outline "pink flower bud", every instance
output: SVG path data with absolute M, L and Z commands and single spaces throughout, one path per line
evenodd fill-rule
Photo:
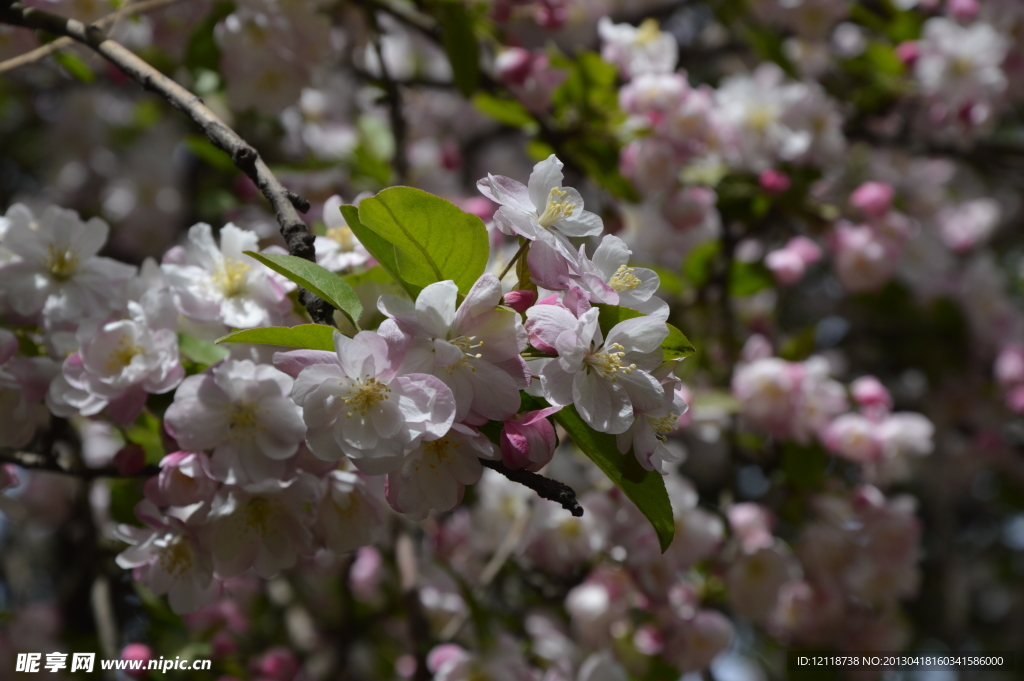
M 917 60 L 920 54 L 920 48 L 918 42 L 909 40 L 901 43 L 895 48 L 896 55 L 902 62 L 908 66 L 913 65 Z
M 1024 383 L 1024 346 L 1016 345 L 1010 345 L 1002 349 L 995 362 L 995 375 L 998 382 L 1004 386 L 1020 383 Z
M 376 601 L 380 594 L 380 583 L 383 576 L 382 569 L 382 559 L 379 550 L 371 546 L 364 546 L 357 549 L 356 558 L 352 565 L 349 575 L 350 586 L 356 598 L 364 602 Z
M 434 648 L 428 653 L 427 660 L 427 667 L 431 672 L 436 674 L 440 669 L 448 664 L 468 657 L 467 651 L 455 644 L 443 644 Z
M 522 85 L 530 74 L 532 70 L 532 56 L 529 51 L 522 48 L 513 47 L 501 52 L 495 59 L 495 67 L 498 79 L 503 82 L 518 85 Z
M 890 210 L 894 194 L 892 186 L 885 183 L 869 181 L 857 188 L 850 196 L 850 204 L 872 218 L 881 218 Z
M 125 476 L 132 476 L 142 471 L 145 466 L 145 453 L 141 445 L 129 444 L 116 453 L 113 460 L 118 469 L 120 475 Z
M 553 456 L 555 445 L 555 430 L 547 417 L 559 411 L 560 407 L 549 407 L 544 409 L 524 413 L 511 420 L 505 422 L 500 438 L 500 443 L 503 461 L 507 467 L 514 470 L 523 468 L 536 472 L 549 462 Z
M 980 6 L 978 0 L 948 0 L 947 5 L 947 9 L 952 16 L 961 21 L 969 21 L 975 18 L 979 12 Z
M 787 244 L 785 248 L 790 251 L 796 253 L 803 261 L 807 265 L 813 264 L 821 260 L 822 256 L 822 250 L 815 242 L 808 238 L 803 236 L 798 236 L 791 239 Z
M 806 269 L 806 264 L 797 252 L 785 248 L 769 252 L 764 260 L 764 264 L 772 273 L 779 284 L 785 286 L 789 286 L 798 282 L 804 276 Z
M 299 664 L 291 650 L 283 647 L 276 647 L 267 651 L 256 663 L 256 673 L 278 681 L 292 681 L 299 671 Z
M 876 377 L 868 375 L 858 378 L 851 385 L 851 393 L 855 401 L 862 407 L 882 407 L 886 412 L 892 405 L 892 399 L 890 393 Z
M 131 669 L 125 670 L 127 674 L 136 677 L 140 677 L 146 674 L 146 667 L 153 656 L 151 648 L 145 644 L 139 643 L 132 643 L 125 646 L 121 652 L 121 659 L 126 660 L 138 660 L 142 661 L 141 669 Z
M 567 19 L 567 11 L 562 0 L 541 0 L 540 4 L 537 9 L 536 16 L 537 23 L 544 28 L 550 30 L 558 30 L 563 27 Z
M 788 175 L 781 171 L 774 169 L 769 169 L 762 172 L 759 177 L 759 185 L 766 191 L 772 194 L 779 194 L 788 190 L 791 185 L 791 181 Z
M 747 553 L 753 553 L 760 549 L 772 546 L 774 539 L 771 529 L 773 521 L 769 510 L 761 505 L 751 502 L 737 503 L 730 507 L 727 513 L 727 517 L 735 535 L 739 540 L 742 550 Z
M 215 658 L 226 658 L 236 653 L 238 649 L 238 645 L 234 637 L 229 633 L 225 631 L 221 631 L 214 635 L 211 641 L 212 649 L 212 656 Z
M 202 453 L 178 451 L 167 455 L 160 463 L 161 471 L 157 478 L 157 489 L 167 504 L 175 506 L 186 506 L 210 499 L 217 490 L 218 485 L 211 472 L 211 465 L 207 456 Z
M 1024 414 L 1024 385 L 1018 385 L 1009 391 L 1006 395 L 1005 400 L 1007 407 L 1015 413 Z
M 514 290 L 504 295 L 503 299 L 506 305 L 520 313 L 524 313 L 528 308 L 532 306 L 537 299 L 537 292 L 528 290 Z

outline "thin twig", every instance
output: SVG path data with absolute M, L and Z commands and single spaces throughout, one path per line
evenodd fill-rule
M 0 463 L 10 463 L 26 469 L 46 471 L 69 475 L 85 479 L 104 478 L 121 478 L 150 477 L 158 474 L 161 470 L 155 465 L 147 465 L 137 472 L 131 473 L 124 473 L 116 466 L 110 466 L 94 468 L 63 463 L 55 457 L 51 458 L 34 452 L 14 451 L 3 450 L 0 454 Z
M 583 516 L 584 510 L 577 501 L 575 491 L 566 484 L 526 470 L 511 470 L 500 461 L 480 459 L 482 465 L 500 473 L 509 479 L 532 489 L 542 498 L 558 503 L 576 517 Z
M 105 37 L 101 28 L 15 3 L 8 8 L 0 9 L 0 22 L 68 37 L 93 49 L 146 89 L 156 92 L 176 108 L 187 114 L 203 131 L 214 145 L 229 154 L 235 165 L 253 181 L 271 205 L 290 254 L 315 262 L 314 237 L 295 209 L 305 212 L 309 209 L 309 202 L 283 186 L 260 157 L 257 151 L 228 126 L 194 94 L 160 72 L 119 43 Z M 316 323 L 332 324 L 333 307 L 308 291 L 300 290 L 300 300 Z
M 372 10 L 368 10 L 368 16 L 374 30 L 371 40 L 377 57 L 380 73 L 380 81 L 385 91 L 389 109 L 389 115 L 394 143 L 394 155 L 392 161 L 392 165 L 395 172 L 397 184 L 405 184 L 408 173 L 408 158 L 406 152 L 407 127 L 402 108 L 402 97 L 400 89 L 394 79 L 390 75 L 381 45 L 381 33 Z
M 400 585 L 408 616 L 408 625 L 416 666 L 413 676 L 413 681 L 429 681 L 431 675 L 426 663 L 429 640 L 429 629 L 420 598 L 418 586 L 418 570 L 413 542 L 408 532 L 403 531 L 397 538 L 395 546 L 395 556 L 400 578 Z
M 0 73 L 4 73 L 39 61 L 52 54 L 74 43 L 74 40 L 68 37 L 60 37 L 40 47 L 18 56 L 11 58 L 0 63 Z M 91 24 L 92 26 L 103 27 L 114 25 L 121 19 L 147 12 L 178 2 L 180 0 L 145 0 L 147 1 L 125 5 L 116 11 L 102 17 Z
M 503 280 L 507 274 L 528 248 L 531 242 L 530 240 L 524 240 L 524 241 L 519 248 L 510 261 L 502 271 L 498 278 L 499 281 Z

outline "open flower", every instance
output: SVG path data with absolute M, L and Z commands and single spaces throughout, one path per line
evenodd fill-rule
M 449 387 L 433 376 L 418 373 L 398 376 L 398 362 L 392 361 L 387 342 L 376 332 L 364 331 L 351 338 L 334 333 L 336 354 L 322 353 L 310 355 L 311 361 L 297 376 L 293 397 L 302 409 L 302 416 L 308 428 L 307 442 L 314 455 L 325 460 L 338 460 L 347 455 L 361 471 L 370 475 L 379 475 L 392 471 L 401 464 L 403 454 L 420 440 L 435 440 L 446 433 L 454 420 L 456 405 Z M 280 365 L 308 355 L 299 352 L 279 354 L 275 359 Z
M 147 585 L 155 595 L 167 594 L 171 609 L 178 614 L 190 613 L 219 596 L 221 584 L 213 578 L 213 563 L 210 556 L 202 547 L 195 533 L 195 528 L 190 527 L 175 518 L 163 517 L 151 502 L 143 501 L 137 508 L 137 515 L 150 526 L 144 528 L 120 524 L 114 534 L 132 546 L 117 556 L 116 563 L 124 569 L 134 569 L 135 579 Z
M 48 404 L 53 412 L 61 417 L 73 414 L 94 415 L 106 408 L 110 418 L 120 425 L 130 425 L 141 413 L 148 395 L 166 393 L 174 389 L 186 375 L 179 358 L 177 335 L 174 328 L 152 328 L 141 304 L 129 302 L 130 319 L 85 323 L 78 329 L 77 339 L 81 349 L 65 360 L 61 374 L 52 382 L 48 395 Z
M 502 287 L 495 276 L 485 273 L 468 292 L 461 306 L 456 309 L 458 290 L 453 281 L 438 282 L 423 288 L 414 304 L 392 295 L 382 295 L 377 306 L 394 322 L 381 325 L 381 333 L 398 332 L 407 343 L 401 367 L 403 373 L 411 372 L 434 375 L 450 388 L 456 403 L 455 422 L 468 421 L 478 425 L 490 420 L 505 420 L 515 415 L 520 405 L 519 390 L 526 387 L 529 380 L 525 365 L 519 354 L 527 345 L 526 332 L 516 311 L 502 307 Z
M 557 359 L 545 360 L 540 370 L 541 390 L 545 398 L 554 406 L 574 404 L 586 423 L 600 432 L 616 434 L 625 432 L 634 422 L 634 411 L 641 412 L 651 411 L 661 407 L 664 393 L 661 385 L 649 372 L 661 364 L 660 345 L 669 332 L 663 320 L 646 316 L 626 320 L 614 326 L 605 339 L 598 325 L 598 308 L 587 310 L 577 320 L 567 309 L 552 305 L 538 305 L 527 311 L 527 328 L 531 335 L 550 339 L 558 354 Z
M 119 289 L 136 274 L 134 267 L 96 255 L 106 241 L 109 229 L 106 223 L 96 217 L 83 223 L 76 212 L 49 206 L 38 220 L 25 205 L 15 204 L 7 210 L 8 227 L 2 238 L 2 247 L 16 255 L 15 259 L 0 266 L 0 296 L 14 312 L 25 317 L 33 317 L 41 312 L 49 321 L 66 322 L 107 314 L 123 304 Z
M 667 445 L 667 435 L 679 428 L 679 417 L 690 408 L 680 393 L 675 390 L 675 381 L 663 385 L 664 395 L 662 403 L 655 409 L 649 411 L 635 413 L 634 421 L 628 430 L 616 436 L 618 450 L 625 455 L 632 449 L 637 460 L 645 470 L 656 470 L 663 475 L 668 474 L 664 467 L 665 463 L 678 463 L 682 460 L 681 452 Z
M 325 546 L 339 555 L 384 538 L 387 509 L 381 497 L 379 488 L 372 489 L 367 480 L 353 472 L 336 470 L 328 474 L 321 483 L 325 488 L 317 510 L 315 534 L 322 538 Z
M 505 234 L 516 234 L 530 240 L 542 240 L 552 245 L 568 260 L 575 261 L 575 251 L 567 237 L 593 236 L 602 233 L 603 224 L 599 216 L 583 209 L 583 199 L 576 189 L 561 186 L 563 164 L 552 154 L 548 159 L 536 164 L 526 186 L 508 177 L 491 175 L 478 181 L 477 188 L 485 196 L 501 205 L 494 217 L 495 223 Z
M 592 302 L 623 306 L 667 320 L 669 310 L 667 304 L 655 295 L 660 285 L 660 278 L 653 270 L 639 267 L 630 267 L 628 263 L 631 252 L 626 243 L 614 235 L 605 235 L 591 259 L 587 258 L 583 246 L 579 253 L 580 280 L 584 289 L 589 292 Z
M 365 264 L 370 258 L 368 251 L 356 238 L 340 212 L 340 206 L 344 203 L 339 196 L 335 195 L 326 200 L 323 207 L 323 220 L 327 228 L 326 236 L 317 236 L 314 243 L 317 263 L 327 269 L 337 272 Z
M 292 378 L 268 365 L 258 365 L 248 360 L 228 360 L 201 374 L 187 378 L 178 388 L 174 401 L 165 414 L 165 427 L 184 449 L 194 451 L 213 450 L 212 472 L 220 481 L 230 484 L 247 484 L 270 478 L 280 478 L 286 469 L 284 460 L 295 454 L 306 432 L 299 409 L 289 396 L 293 385 Z
M 387 476 L 386 497 L 391 507 L 417 521 L 425 518 L 431 509 L 442 512 L 451 510 L 460 502 L 466 485 L 475 483 L 480 479 L 483 469 L 479 458 L 499 459 L 498 449 L 484 436 L 472 428 L 461 424 L 454 424 L 446 435 L 436 440 L 425 442 L 407 455 L 399 468 Z
M 294 566 L 299 555 L 312 552 L 311 526 L 313 519 L 311 508 L 317 497 L 316 479 L 311 475 L 303 473 L 285 483 L 280 480 L 266 480 L 258 484 L 239 487 L 222 488 L 213 502 L 208 528 L 217 575 L 222 578 L 235 577 L 252 567 L 257 575 L 265 579 L 272 577 L 282 570 Z
M 283 288 L 263 265 L 244 255 L 243 251 L 258 251 L 258 237 L 255 233 L 243 230 L 229 223 L 220 231 L 220 246 L 215 243 L 210 225 L 201 223 L 189 229 L 189 243 L 182 258 L 176 258 L 176 262 L 165 261 L 161 268 L 164 274 L 178 310 L 189 319 L 201 322 L 218 320 L 229 326 L 237 328 L 253 328 L 280 323 L 291 308 L 291 303 Z

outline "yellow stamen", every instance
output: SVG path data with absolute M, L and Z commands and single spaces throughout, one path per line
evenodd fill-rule
M 166 546 L 160 550 L 157 559 L 159 564 L 167 574 L 178 579 L 194 565 L 194 555 L 191 545 L 185 537 L 178 535 Z
M 617 373 L 631 374 L 636 368 L 635 364 L 624 365 L 622 358 L 626 354 L 622 345 L 616 343 L 607 346 L 606 350 L 589 355 L 586 359 L 587 366 L 596 370 L 603 378 L 611 377 L 612 383 L 617 381 Z
M 224 258 L 219 261 L 213 277 L 213 282 L 220 290 L 225 298 L 235 297 L 245 292 L 246 286 L 247 274 L 251 268 L 247 263 L 234 259 Z
M 657 438 L 663 441 L 667 439 L 666 435 L 678 429 L 678 424 L 679 414 L 671 413 L 663 417 L 652 417 L 648 416 L 648 422 L 654 431 Z
M 327 230 L 326 237 L 332 240 L 339 244 L 341 252 L 352 252 L 357 244 L 351 229 L 347 226 L 341 226 Z
M 243 512 L 244 514 L 243 521 L 247 529 L 255 532 L 261 536 L 265 536 L 269 533 L 270 527 L 270 521 L 277 511 L 276 504 L 263 497 L 253 497 L 248 503 Z
M 771 106 L 759 105 L 751 108 L 747 114 L 746 119 L 746 125 L 755 132 L 763 133 L 774 123 L 777 117 L 775 112 Z
M 262 412 L 256 405 L 250 402 L 243 402 L 231 405 L 228 426 L 233 439 L 243 438 L 251 435 L 254 430 L 261 430 L 266 427 L 261 424 Z
M 661 33 L 658 21 L 653 18 L 647 18 L 641 23 L 635 36 L 635 43 L 639 45 L 646 45 L 658 39 Z
M 47 254 L 46 267 L 54 280 L 63 282 L 74 276 L 78 266 L 78 258 L 76 253 L 72 249 L 59 250 L 52 244 L 47 247 Z
M 556 187 L 550 190 L 544 213 L 537 220 L 543 227 L 548 228 L 555 223 L 563 219 L 570 217 L 575 209 L 576 205 L 572 200 L 565 200 L 562 198 L 568 196 L 568 192 Z
M 630 268 L 623 264 L 610 279 L 608 283 L 611 288 L 616 291 L 632 290 L 638 287 L 642 282 L 639 278 L 634 275 L 634 268 Z
M 429 467 L 433 469 L 442 464 L 450 463 L 454 458 L 455 454 L 453 450 L 459 448 L 459 444 L 446 437 L 443 437 L 437 440 L 424 443 L 424 455 L 423 460 Z
M 382 401 L 389 399 L 391 388 L 373 378 L 365 378 L 349 382 L 349 395 L 343 400 L 345 405 L 354 408 L 346 414 L 350 418 L 357 412 L 364 416 L 367 411 Z
M 129 366 L 133 358 L 144 353 L 144 349 L 135 343 L 129 335 L 124 335 L 119 340 L 117 346 L 113 349 L 108 357 L 106 368 L 111 373 L 120 371 Z

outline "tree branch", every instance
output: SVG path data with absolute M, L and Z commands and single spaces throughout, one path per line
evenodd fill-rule
M 260 157 L 257 151 L 228 126 L 195 95 L 153 67 L 116 41 L 107 39 L 100 27 L 44 12 L 16 3 L 0 9 L 0 22 L 66 37 L 89 47 L 105 58 L 146 89 L 159 94 L 173 106 L 185 113 L 201 128 L 212 143 L 231 157 L 235 165 L 253 181 L 271 205 L 290 254 L 315 262 L 314 237 L 296 211 L 308 212 L 309 202 L 283 186 Z M 300 289 L 299 299 L 316 323 L 332 324 L 333 307 L 308 291 Z
M 402 109 L 402 96 L 401 91 L 397 83 L 391 76 L 388 69 L 381 44 L 381 33 L 373 11 L 369 9 L 367 13 L 370 22 L 373 26 L 372 44 L 377 58 L 381 75 L 379 80 L 385 91 L 389 109 L 389 115 L 394 143 L 394 155 L 392 161 L 392 165 L 395 172 L 397 184 L 405 184 L 408 173 L 408 160 L 406 149 L 407 126 Z
M 52 54 L 74 43 L 73 39 L 65 36 L 52 41 L 35 49 L 4 61 L 0 63 L 0 73 L 4 73 L 39 61 Z M 116 11 L 106 15 L 95 21 L 92 25 L 100 27 L 112 26 L 120 19 L 155 10 L 179 1 L 180 0 L 146 0 L 146 1 L 123 6 Z
M 148 465 L 139 471 L 131 474 L 125 474 L 116 466 L 109 466 L 98 468 L 93 468 L 63 463 L 55 457 L 50 457 L 33 452 L 15 451 L 4 450 L 0 452 L 0 463 L 10 463 L 26 469 L 46 471 L 69 475 L 88 480 L 99 478 L 118 478 L 151 477 L 158 474 L 161 470 L 155 465 Z
M 480 459 L 482 465 L 498 472 L 514 482 L 521 484 L 533 490 L 542 498 L 558 503 L 576 517 L 580 517 L 584 514 L 584 510 L 577 501 L 575 491 L 566 484 L 526 470 L 511 470 L 500 461 Z

